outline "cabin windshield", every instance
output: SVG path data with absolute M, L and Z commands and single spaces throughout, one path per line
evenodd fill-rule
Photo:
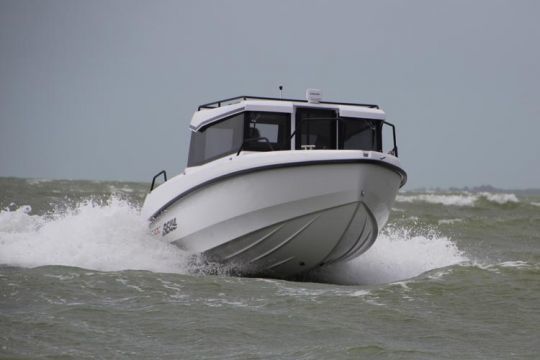
M 290 150 L 290 114 L 286 113 L 264 112 L 255 112 L 251 111 L 239 113 L 207 126 L 199 131 L 192 133 L 188 161 L 188 166 L 196 166 L 239 151 L 241 149 L 248 151 L 265 151 Z
M 337 114 L 335 110 L 313 109 L 307 109 L 301 108 L 296 110 L 296 149 L 336 149 L 336 138 Z
M 284 113 L 262 112 L 246 112 L 245 132 L 243 150 L 254 151 L 263 151 L 290 150 L 290 114 Z

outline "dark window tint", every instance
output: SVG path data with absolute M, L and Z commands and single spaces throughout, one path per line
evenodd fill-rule
M 316 149 L 336 149 L 336 126 L 337 120 L 335 111 L 331 110 L 305 109 L 297 109 L 296 116 L 296 149 L 303 149 L 309 148 Z
M 290 114 L 283 113 L 261 112 L 248 112 L 246 115 L 246 127 L 244 143 L 244 150 L 255 151 L 284 150 L 290 150 Z
M 244 121 L 244 113 L 235 115 L 217 123 L 213 124 L 198 132 L 192 133 L 189 153 L 188 166 L 199 165 L 209 161 L 237 151 L 242 144 L 243 139 Z
M 340 149 L 349 149 L 370 150 L 381 151 L 381 128 L 382 122 L 373 120 L 352 118 L 342 118 L 340 121 Z

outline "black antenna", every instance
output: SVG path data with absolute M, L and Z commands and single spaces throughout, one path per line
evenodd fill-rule
M 283 85 L 279 85 L 280 95 L 281 100 L 283 97 Z

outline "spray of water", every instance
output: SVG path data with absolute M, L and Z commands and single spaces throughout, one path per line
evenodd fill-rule
M 89 200 L 47 215 L 32 215 L 29 205 L 0 211 L 0 264 L 27 267 L 35 267 L 47 265 L 63 265 L 103 271 L 115 271 L 131 269 L 159 272 L 206 274 L 208 265 L 194 262 L 193 257 L 174 246 L 149 236 L 146 222 L 141 216 L 138 208 L 116 196 L 104 202 Z M 468 260 L 450 239 L 432 232 L 422 235 L 403 229 L 390 227 L 383 232 L 369 251 L 351 262 L 330 267 L 316 276 L 322 281 L 346 284 L 371 284 L 392 282 L 416 276 L 427 271 L 456 264 Z
M 410 229 L 387 227 L 378 238 L 373 246 L 365 253 L 359 257 L 346 263 L 333 265 L 322 271 L 315 274 L 317 278 L 327 282 L 342 284 L 360 284 L 364 285 L 388 283 L 412 278 L 428 271 L 470 261 L 450 239 L 432 230 L 426 230 L 424 234 L 420 235 L 413 233 Z
M 88 200 L 78 204 L 72 208 L 41 216 L 30 214 L 31 210 L 29 206 L 24 206 L 12 211 L 8 209 L 0 211 L 0 264 L 27 267 L 34 267 L 46 265 L 64 265 L 104 271 L 112 271 L 129 269 L 146 270 L 161 272 L 184 272 L 186 254 L 176 247 L 150 237 L 146 224 L 135 207 L 128 202 L 117 197 L 113 197 L 105 202 Z

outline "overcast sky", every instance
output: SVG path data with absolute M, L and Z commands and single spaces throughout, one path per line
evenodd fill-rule
M 377 103 L 386 111 L 388 120 L 397 126 L 401 161 L 410 178 L 406 188 L 491 185 L 506 188 L 540 187 L 540 1 L 436 1 L 432 0 L 388 1 L 152 1 L 0 0 L 0 176 L 149 181 L 156 172 L 166 168 L 170 175 L 180 172 L 186 164 L 191 115 L 199 104 L 236 95 L 278 96 L 278 84 L 284 84 L 286 97 L 303 98 L 306 87 L 322 88 L 324 100 Z

